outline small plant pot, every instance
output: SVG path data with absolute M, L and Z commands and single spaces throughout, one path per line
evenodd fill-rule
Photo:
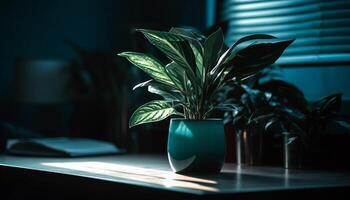
M 168 154 L 168 159 L 171 167 L 174 172 L 179 173 L 197 172 L 202 173 L 219 173 L 224 163 L 225 157 L 226 147 L 223 121 L 220 119 L 198 120 L 175 119 L 171 119 L 169 128 L 168 147 L 167 146 Z
M 236 139 L 236 161 L 237 165 L 261 165 L 263 161 L 263 134 L 258 127 L 249 127 L 243 130 L 237 130 L 235 131 Z
M 298 169 L 303 168 L 303 147 L 299 137 L 295 134 L 291 133 L 284 133 L 283 136 L 283 164 L 284 168 L 289 169 Z

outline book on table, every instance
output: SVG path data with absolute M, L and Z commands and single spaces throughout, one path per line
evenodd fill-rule
M 11 155 L 34 156 L 42 156 L 65 157 L 72 157 L 91 156 L 113 154 L 117 154 L 125 152 L 113 144 L 109 142 L 92 139 L 80 138 L 56 137 L 58 138 L 44 138 L 22 139 L 12 139 L 8 140 L 6 152 Z

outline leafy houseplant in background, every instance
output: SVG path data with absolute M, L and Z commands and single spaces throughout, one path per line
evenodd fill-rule
M 222 109 L 231 110 L 234 105 L 229 103 L 229 98 L 224 101 L 217 101 L 216 97 L 232 83 L 236 83 L 259 71 L 275 62 L 292 40 L 279 40 L 272 36 L 261 34 L 247 36 L 242 38 L 229 47 L 224 44 L 223 31 L 219 29 L 207 37 L 187 29 L 173 28 L 168 32 L 140 29 L 147 39 L 171 60 L 167 65 L 162 64 L 158 59 L 150 55 L 134 52 L 124 52 L 117 55 L 127 58 L 132 63 L 148 74 L 152 79 L 136 85 L 134 89 L 148 86 L 148 91 L 162 96 L 163 100 L 154 100 L 143 105 L 136 110 L 131 117 L 129 123 L 130 127 L 145 123 L 160 121 L 172 115 L 177 115 L 183 117 L 179 119 L 172 119 L 170 123 L 168 142 L 168 159 L 174 172 L 220 172 L 225 156 L 225 145 L 223 123 L 221 119 L 210 119 L 211 112 L 216 109 Z
M 264 134 L 264 126 L 266 125 L 266 121 L 272 116 L 272 114 L 269 103 L 271 96 L 269 93 L 265 93 L 255 89 L 253 89 L 244 84 L 234 86 L 237 88 L 234 90 L 240 90 L 239 99 L 237 99 L 236 105 L 232 107 L 233 112 L 225 112 L 225 123 L 232 123 L 234 128 L 235 136 L 235 142 L 236 162 L 238 166 L 243 164 L 250 165 L 259 165 L 263 164 L 265 152 L 266 142 L 266 134 Z
M 263 73 L 259 74 L 253 88 L 272 95 L 269 101 L 269 106 L 270 114 L 264 123 L 265 131 L 265 135 L 270 135 L 270 145 L 265 150 L 269 153 L 269 158 L 264 161 L 270 164 L 281 164 L 286 168 L 300 168 L 302 163 L 302 159 L 307 148 L 310 139 L 309 136 L 305 130 L 305 113 L 307 105 L 307 101 L 301 91 L 293 85 L 281 79 L 273 68 L 266 68 Z
M 350 130 L 350 120 L 348 116 L 340 114 L 340 112 L 342 101 L 342 94 L 336 93 L 325 97 L 308 105 L 307 110 L 305 114 L 306 130 L 310 138 L 310 148 L 307 159 L 308 163 L 306 163 L 312 167 L 322 166 L 329 167 L 338 167 L 341 165 L 348 165 L 343 167 L 349 167 L 349 163 L 338 157 L 345 157 L 347 154 L 348 143 Z
M 280 138 L 295 136 L 293 133 L 304 136 L 305 135 L 304 130 L 300 128 L 300 121 L 305 119 L 304 115 L 298 112 L 289 106 L 281 104 L 280 99 L 269 92 L 254 89 L 243 84 L 235 86 L 241 91 L 239 95 L 240 97 L 233 108 L 233 112 L 225 112 L 225 122 L 233 124 L 235 130 L 236 144 L 236 156 L 237 164 L 255 165 L 276 164 L 275 161 L 278 156 L 273 155 L 277 152 L 273 147 L 276 143 L 275 139 L 276 135 Z M 256 82 L 258 76 L 253 76 L 253 82 Z M 276 129 L 273 125 L 277 124 L 280 126 Z M 233 96 L 230 92 L 227 96 Z M 282 145 L 283 141 L 279 141 L 280 145 Z M 295 127 L 299 128 L 297 131 Z M 274 128 L 271 132 L 272 127 Z
M 349 117 L 339 114 L 341 103 L 341 94 L 334 94 L 323 98 L 313 103 L 309 103 L 302 92 L 297 88 L 291 84 L 278 78 L 273 78 L 269 72 L 270 68 L 266 73 L 262 73 L 257 77 L 260 81 L 255 82 L 254 88 L 266 93 L 270 93 L 271 97 L 269 101 L 270 114 L 267 121 L 264 121 L 265 131 L 270 132 L 279 138 L 280 147 L 271 149 L 270 152 L 281 152 L 281 157 L 274 156 L 275 159 L 282 159 L 284 168 L 319 167 L 333 166 L 340 162 L 335 160 L 331 163 L 326 163 L 333 159 L 331 155 L 340 153 L 333 153 L 337 145 L 331 144 L 331 140 L 336 140 L 337 136 L 342 137 L 347 134 L 336 134 L 340 131 L 349 133 L 350 128 Z
M 255 90 L 268 95 L 269 97 L 267 105 L 266 114 L 260 117 L 265 119 L 260 122 L 260 127 L 265 127 L 260 130 L 264 133 L 265 144 L 263 149 L 264 151 L 263 164 L 277 164 L 282 165 L 286 168 L 300 168 L 302 163 L 301 161 L 308 146 L 310 140 L 309 136 L 305 130 L 305 111 L 307 106 L 307 102 L 302 92 L 298 88 L 280 78 L 276 70 L 276 66 L 272 66 L 265 69 L 261 73 L 254 77 L 255 81 L 252 87 Z
M 267 130 L 275 124 L 279 127 L 284 139 L 283 148 L 283 165 L 285 168 L 320 167 L 334 166 L 341 162 L 335 160 L 331 163 L 326 163 L 330 160 L 334 160 L 329 156 L 335 147 L 329 141 L 336 137 L 339 130 L 330 128 L 330 124 L 336 124 L 338 128 L 342 128 L 349 133 L 350 122 L 348 118 L 339 114 L 341 102 L 341 94 L 335 94 L 323 98 L 313 103 L 308 103 L 306 107 L 302 109 L 289 105 L 284 105 L 280 103 L 275 103 L 273 106 L 275 116 L 268 121 Z

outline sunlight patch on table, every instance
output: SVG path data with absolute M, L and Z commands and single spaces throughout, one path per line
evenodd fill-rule
M 169 188 L 175 187 L 192 189 L 205 191 L 212 192 L 216 192 L 219 190 L 213 187 L 218 182 L 211 180 L 194 177 L 176 174 L 170 171 L 147 168 L 138 167 L 130 165 L 115 164 L 111 163 L 103 162 L 55 162 L 51 163 L 42 163 L 42 165 L 61 168 L 80 171 L 90 173 L 103 175 L 108 177 L 113 178 L 123 179 L 136 181 L 142 183 L 146 183 L 160 185 Z

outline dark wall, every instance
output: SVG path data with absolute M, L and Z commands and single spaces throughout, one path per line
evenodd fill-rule
M 70 113 L 70 108 L 63 105 L 51 107 L 50 106 L 24 105 L 15 103 L 16 61 L 30 59 L 53 60 L 63 60 L 80 59 L 77 54 L 65 41 L 72 41 L 91 53 L 95 51 L 113 53 L 121 63 L 128 64 L 122 59 L 117 57 L 116 53 L 127 50 L 143 50 L 150 49 L 150 46 L 141 35 L 131 34 L 133 28 L 149 28 L 161 30 L 168 30 L 174 26 L 191 26 L 203 31 L 206 24 L 206 1 L 200 0 L 155 0 L 149 1 L 137 0 L 26 0 L 0 0 L 0 115 L 0 121 L 6 121 L 20 127 L 39 132 L 47 130 L 55 130 L 59 134 L 67 130 L 66 120 L 70 117 L 65 113 Z M 169 122 L 165 121 L 161 123 L 153 124 L 130 130 L 135 150 L 165 151 L 167 126 Z M 103 123 L 105 119 L 100 117 L 105 115 L 86 111 L 89 124 L 84 120 L 77 125 L 85 124 L 98 127 L 97 123 L 94 117 Z M 146 94 L 140 92 L 135 94 L 130 90 L 131 105 L 130 112 L 145 101 L 139 99 Z M 130 85 L 145 78 L 140 75 L 134 67 L 130 67 L 134 74 L 129 79 L 133 81 Z M 84 133 L 96 134 L 86 125 Z M 142 40 L 143 44 L 135 45 L 135 37 Z
M 167 29 L 172 26 L 185 25 L 191 25 L 199 28 L 203 28 L 205 24 L 205 1 L 197 0 L 156 0 L 152 1 L 132 0 L 119 1 L 111 0 L 53 0 L 49 1 L 43 0 L 2 0 L 0 3 L 0 23 L 1 27 L 0 36 L 0 100 L 10 100 L 13 89 L 13 67 L 14 63 L 17 58 L 41 59 L 68 59 L 75 56 L 74 52 L 62 42 L 66 39 L 69 39 L 88 49 L 98 49 L 114 51 L 129 49 L 128 42 L 130 40 L 129 27 L 141 27 L 146 26 L 159 29 Z

